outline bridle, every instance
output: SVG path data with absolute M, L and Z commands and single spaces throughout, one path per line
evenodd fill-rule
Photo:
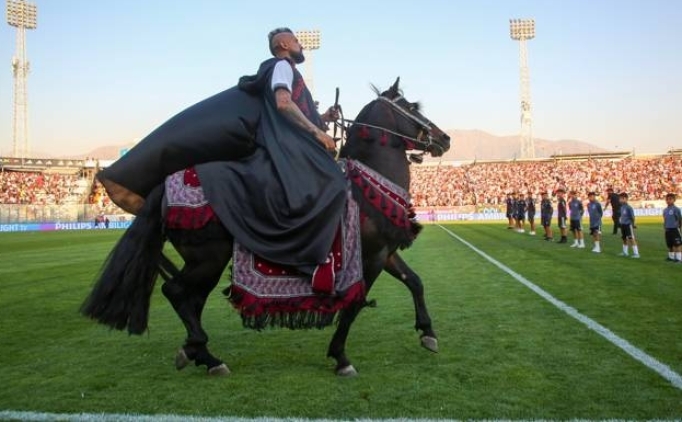
M 343 131 L 347 131 L 347 124 L 380 130 L 398 137 L 404 142 L 407 150 L 419 150 L 423 152 L 409 155 L 410 160 L 419 163 L 423 162 L 423 155 L 427 152 L 432 152 L 436 147 L 442 155 L 443 151 L 443 147 L 436 142 L 431 134 L 433 124 L 428 120 L 415 115 L 397 103 L 404 98 L 401 94 L 392 99 L 382 96 L 378 96 L 376 101 L 380 101 L 388 105 L 393 112 L 398 114 L 419 127 L 419 133 L 415 136 L 411 136 L 380 126 L 348 119 L 344 119 L 341 113 L 341 121 L 342 139 L 343 137 Z

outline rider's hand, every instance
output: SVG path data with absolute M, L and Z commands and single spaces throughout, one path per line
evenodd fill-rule
M 335 152 L 336 148 L 336 145 L 332 137 L 330 136 L 326 133 L 320 130 L 316 134 L 316 138 L 325 148 L 326 149 L 331 152 Z
M 331 106 L 325 113 L 321 115 L 322 120 L 325 122 L 332 122 L 338 120 L 340 116 L 338 106 Z

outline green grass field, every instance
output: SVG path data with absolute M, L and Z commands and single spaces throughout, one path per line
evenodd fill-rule
M 424 281 L 427 302 L 440 342 L 440 354 L 432 354 L 419 346 L 409 291 L 388 276 L 380 277 L 370 295 L 379 306 L 362 312 L 351 332 L 347 351 L 360 376 L 346 380 L 333 376 L 333 362 L 324 356 L 333 330 L 295 332 L 280 330 L 253 332 L 241 328 L 239 318 L 216 289 L 209 300 L 203 321 L 211 337 L 210 348 L 230 366 L 233 375 L 225 378 L 208 378 L 203 370 L 191 366 L 177 373 L 172 358 L 184 338 L 184 329 L 157 287 L 153 297 L 149 333 L 134 337 L 96 325 L 78 314 L 78 307 L 88 293 L 95 273 L 121 232 L 102 231 L 0 234 L 0 409 L 66 413 L 90 412 L 254 417 L 514 419 L 682 419 L 682 390 L 537 295 L 437 226 L 427 226 L 415 246 L 402 254 Z M 578 250 L 509 231 L 503 223 L 449 225 L 450 230 L 560 300 L 603 325 L 678 373 L 682 374 L 682 265 L 664 262 L 666 254 L 660 221 L 639 222 L 640 260 L 618 257 L 621 239 L 606 233 L 602 255 L 591 254 L 590 248 Z

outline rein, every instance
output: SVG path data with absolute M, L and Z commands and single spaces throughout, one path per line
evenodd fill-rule
M 423 162 L 423 155 L 431 148 L 443 149 L 435 142 L 430 134 L 431 127 L 431 123 L 414 115 L 396 103 L 404 97 L 400 95 L 393 99 L 389 99 L 380 95 L 375 101 L 382 101 L 388 104 L 391 109 L 404 117 L 420 126 L 419 134 L 415 137 L 389 129 L 385 127 L 357 121 L 349 119 L 345 119 L 341 112 L 341 123 L 335 122 L 335 129 L 340 126 L 342 135 L 341 137 L 342 143 L 344 138 L 343 133 L 348 131 L 349 124 L 380 130 L 398 137 L 404 141 L 408 141 L 412 144 L 405 143 L 408 150 L 422 150 L 420 154 L 409 153 L 410 160 L 417 163 Z

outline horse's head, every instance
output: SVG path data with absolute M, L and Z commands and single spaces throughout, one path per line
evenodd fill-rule
M 428 153 L 435 157 L 442 156 L 450 147 L 450 137 L 421 113 L 419 104 L 408 101 L 403 95 L 399 87 L 400 78 L 397 78 L 394 84 L 387 90 L 381 93 L 375 88 L 379 97 L 363 109 L 354 123 L 357 132 L 367 134 L 371 129 L 383 131 L 382 137 L 391 136 L 393 140 L 392 145 L 402 147 L 406 150 L 416 150 Z

